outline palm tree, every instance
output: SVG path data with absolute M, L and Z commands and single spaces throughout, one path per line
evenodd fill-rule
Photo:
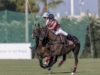
M 57 6 L 63 2 L 65 1 L 63 0 L 38 0 L 41 1 L 44 5 L 42 12 L 43 14 L 43 12 L 47 12 L 49 8 L 56 8 Z
M 44 4 L 43 11 L 43 12 L 47 12 L 48 11 L 48 7 L 47 0 L 42 0 L 40 1 Z

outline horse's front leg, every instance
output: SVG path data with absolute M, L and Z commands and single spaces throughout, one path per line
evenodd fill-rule
M 66 54 L 63 54 L 63 59 L 59 62 L 58 67 L 60 67 L 66 60 Z
M 49 65 L 48 70 L 49 71 L 52 73 L 52 70 L 51 69 L 53 65 L 57 62 L 58 56 L 53 56 L 51 57 L 48 67 Z

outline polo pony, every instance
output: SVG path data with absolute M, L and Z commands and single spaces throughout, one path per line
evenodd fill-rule
M 72 35 L 70 35 L 67 37 L 63 35 L 59 34 L 60 35 L 54 35 L 56 34 L 52 31 L 48 29 L 46 28 L 48 27 L 40 27 L 40 25 L 37 26 L 38 32 L 37 30 L 38 38 L 38 43 L 37 50 L 37 54 L 39 58 L 40 66 L 43 68 L 49 68 L 47 69 L 51 70 L 51 67 L 56 63 L 59 56 L 63 56 L 63 58 L 59 64 L 58 66 L 61 66 L 64 62 L 66 60 L 66 56 L 69 52 L 73 52 L 75 60 L 75 63 L 72 69 L 72 73 L 75 73 L 77 68 L 78 62 L 78 56 L 80 48 L 80 43 L 77 37 L 76 37 Z M 45 62 L 47 62 L 46 66 L 43 62 L 44 59 L 46 59 Z M 62 36 L 62 39 L 66 42 L 62 42 L 61 40 L 61 37 L 59 36 Z

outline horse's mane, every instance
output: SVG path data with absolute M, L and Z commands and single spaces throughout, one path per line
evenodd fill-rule
M 57 35 L 51 30 L 47 29 L 48 35 L 49 36 L 48 39 L 50 36 L 51 40 L 55 41 L 57 37 Z

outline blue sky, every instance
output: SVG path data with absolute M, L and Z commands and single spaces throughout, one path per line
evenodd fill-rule
M 70 13 L 70 0 L 64 0 L 64 3 L 62 3 L 55 9 L 49 9 L 50 12 L 55 14 L 55 13 L 59 12 L 61 15 L 65 15 L 65 13 L 66 11 L 68 16 Z M 87 11 L 98 14 L 98 8 L 97 10 L 98 3 L 97 5 L 97 0 L 83 0 L 84 2 L 84 6 L 82 7 L 82 11 L 87 12 Z M 78 15 L 80 12 L 79 4 L 79 0 L 74 0 L 74 3 L 75 15 Z M 40 2 L 41 7 L 42 9 L 42 4 Z

